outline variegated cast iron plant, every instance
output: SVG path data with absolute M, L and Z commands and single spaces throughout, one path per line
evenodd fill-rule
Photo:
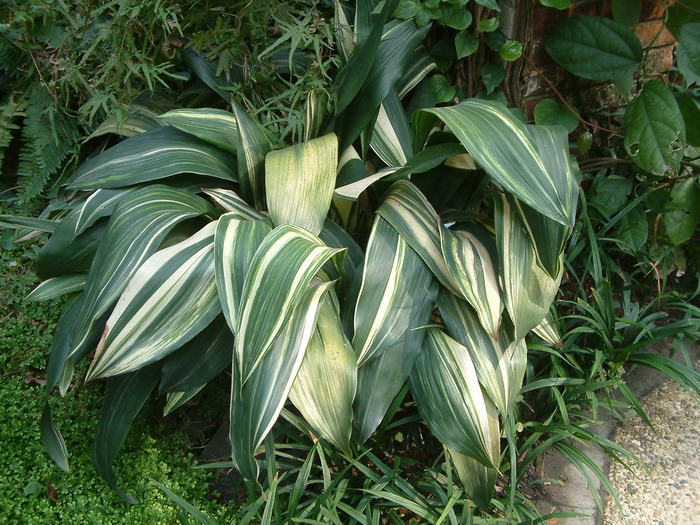
M 273 151 L 264 129 L 234 100 L 231 111 L 183 108 L 147 121 L 140 132 L 86 161 L 67 183 L 67 199 L 53 204 L 46 219 L 25 222 L 53 233 L 36 260 L 44 281 L 30 297 L 39 301 L 69 293 L 71 297 L 57 328 L 48 369 L 47 387 L 65 393 L 72 383 L 75 363 L 92 354 L 86 380 L 107 379 L 105 402 L 95 447 L 96 469 L 117 489 L 112 464 L 132 421 L 153 390 L 167 397 L 166 413 L 182 405 L 225 369 L 231 369 L 230 432 L 232 461 L 247 479 L 259 477 L 255 454 L 289 400 L 318 436 L 349 455 L 372 435 L 406 381 L 428 428 L 446 447 L 467 493 L 480 506 L 488 506 L 500 464 L 500 438 L 519 393 L 528 358 L 524 337 L 534 329 L 547 336 L 546 317 L 562 276 L 562 249 L 574 220 L 578 185 L 569 157 L 566 132 L 560 128 L 525 125 L 498 103 L 471 98 L 451 107 L 430 107 L 418 86 L 433 66 L 422 43 L 428 28 L 387 17 L 396 3 L 387 2 L 381 12 L 371 13 L 373 2 L 358 2 L 354 17 L 338 8 L 338 47 L 345 61 L 333 87 L 333 111 L 327 112 L 325 93 L 309 93 L 306 142 Z M 48 400 L 40 428 L 51 455 L 64 468 L 68 468 L 64 442 L 52 421 Z M 354 239 L 365 217 L 372 228 L 364 250 Z M 374 207 L 366 189 L 382 197 Z M 384 165 L 368 171 L 367 159 Z

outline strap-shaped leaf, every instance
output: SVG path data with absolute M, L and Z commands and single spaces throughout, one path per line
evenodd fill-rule
M 498 472 L 495 468 L 487 467 L 470 457 L 459 453 L 447 447 L 450 458 L 457 472 L 458 478 L 464 488 L 469 496 L 476 504 L 480 508 L 485 510 L 489 508 L 495 485 L 498 474 Z M 490 443 L 492 457 L 498 458 L 500 454 L 500 443 L 498 419 L 494 418 L 490 420 L 492 427 L 489 434 L 491 438 Z
M 328 114 L 329 94 L 324 88 L 314 88 L 309 91 L 307 95 L 305 119 L 304 132 L 304 140 L 306 141 L 317 138 L 321 133 Z
M 238 104 L 234 100 L 232 107 L 238 126 L 238 138 L 237 149 L 239 153 L 237 159 L 241 193 L 245 200 L 254 204 L 256 208 L 262 209 L 265 191 L 264 166 L 265 157 L 271 149 L 271 145 L 263 128 Z
M 320 435 L 338 448 L 350 454 L 350 442 L 353 412 L 352 407 L 357 385 L 357 362 L 355 354 L 343 331 L 338 310 L 337 300 L 330 291 L 322 301 L 318 315 L 316 330 L 306 350 L 305 356 L 290 391 L 290 398 L 305 419 Z
M 381 103 L 378 116 L 375 122 L 371 142 L 371 147 L 388 166 L 403 166 L 413 156 L 412 143 L 413 135 L 406 114 L 396 90 L 392 89 L 389 94 Z
M 116 478 L 112 468 L 114 460 L 124 442 L 133 420 L 145 403 L 157 381 L 159 373 L 159 365 L 156 364 L 133 373 L 110 379 L 107 383 L 103 406 L 93 452 L 93 457 L 98 474 L 111 486 L 124 501 L 134 504 L 138 502 L 135 499 L 118 488 Z
M 364 258 L 364 254 L 354 239 L 342 228 L 337 224 L 329 219 L 325 219 L 324 226 L 318 237 L 328 246 L 332 248 L 343 248 L 347 249 L 343 262 L 341 274 L 348 283 L 353 277 L 356 269 L 362 262 Z
M 82 164 L 70 180 L 68 186 L 73 189 L 117 188 L 160 179 L 183 173 L 192 173 L 237 182 L 234 158 L 227 153 L 188 134 L 171 127 L 161 127 L 129 138 Z
M 241 301 L 236 320 L 236 352 L 240 370 L 243 375 L 241 379 L 244 383 L 267 352 L 272 342 L 278 334 L 314 276 L 329 259 L 344 250 L 328 248 L 316 236 L 295 226 L 283 225 L 276 228 L 265 238 L 255 254 L 245 279 Z
M 91 267 L 85 287 L 83 304 L 79 322 L 74 328 L 71 340 L 73 357 L 78 356 L 86 351 L 87 337 L 95 323 L 115 302 L 130 279 L 141 265 L 158 247 L 169 231 L 178 223 L 186 219 L 209 213 L 215 214 L 210 204 L 201 198 L 188 192 L 159 185 L 152 185 L 132 192 L 120 201 L 110 220 Z
M 25 300 L 39 302 L 50 300 L 66 294 L 82 290 L 85 286 L 86 278 L 86 274 L 80 274 L 76 275 L 70 275 L 57 277 L 46 280 L 39 285 L 27 296 Z
M 468 99 L 454 106 L 422 110 L 436 115 L 446 124 L 477 162 L 497 183 L 541 213 L 564 225 L 573 226 L 576 201 L 577 184 L 569 170 L 562 170 L 562 166 L 568 164 L 568 151 L 561 147 L 566 144 L 565 129 L 554 127 L 545 134 L 537 132 L 535 140 L 526 125 L 515 118 L 507 107 L 497 102 L 475 99 Z M 551 154 L 564 157 L 558 163 L 546 162 L 541 150 L 553 147 Z
M 31 228 L 32 229 L 43 232 L 54 232 L 57 228 L 59 223 L 57 221 L 30 217 L 23 217 L 12 215 L 0 214 L 0 226 L 4 228 L 17 229 Z
M 170 392 L 166 394 L 166 402 L 163 411 L 163 416 L 167 416 L 178 408 L 185 404 L 204 388 L 204 384 L 190 389 L 186 391 L 180 391 Z
M 64 439 L 55 425 L 53 421 L 51 408 L 47 397 L 39 424 L 41 442 L 46 448 L 52 460 L 65 472 L 69 472 L 69 467 L 67 455 L 67 450 Z
M 442 226 L 438 215 L 418 188 L 410 182 L 401 180 L 394 183 L 377 211 L 378 215 L 384 218 L 421 257 L 441 284 L 455 293 L 459 293 L 459 289 L 454 281 L 443 256 L 441 239 L 439 230 Z
M 188 240 L 154 253 L 133 275 L 106 323 L 105 330 L 88 373 L 87 379 L 111 376 L 133 371 L 160 359 L 188 341 L 209 324 L 221 311 L 217 293 L 214 272 L 214 233 L 217 223 L 210 223 Z
M 270 350 L 263 358 L 244 384 L 240 380 L 242 373 L 235 359 L 232 380 L 230 415 L 230 438 L 232 446 L 232 460 L 243 476 L 254 481 L 258 474 L 258 467 L 254 457 L 255 452 L 270 431 L 283 407 L 314 331 L 320 302 L 331 283 L 315 281 L 304 293 L 293 312 L 272 344 Z
M 338 145 L 337 138 L 333 133 L 319 138 L 280 150 L 271 152 L 267 156 L 265 162 L 265 181 L 267 193 L 267 202 L 271 217 L 275 225 L 290 224 L 303 228 L 317 235 L 321 230 L 332 200 L 338 162 Z
M 561 348 L 563 344 L 562 338 L 558 330 L 551 311 L 550 311 L 539 325 L 534 328 L 533 331 L 537 336 L 553 346 Z
M 72 275 L 89 271 L 98 248 L 105 235 L 106 225 L 104 221 L 95 224 L 80 235 L 75 236 L 75 228 L 79 219 L 78 214 L 71 212 L 62 219 L 48 241 L 39 251 L 36 262 L 36 272 L 43 279 L 65 275 Z
M 223 215 L 219 218 L 215 235 L 215 265 L 217 289 L 222 309 L 231 330 L 235 332 L 236 322 L 239 312 L 245 279 L 256 251 L 272 228 L 269 220 L 243 220 L 237 212 L 232 212 Z
M 493 420 L 498 418 L 496 407 L 483 396 L 469 352 L 459 343 L 436 328 L 426 328 L 427 333 L 422 351 L 419 355 L 410 376 L 410 387 L 421 415 L 434 435 L 443 443 L 457 452 L 470 456 L 485 466 L 495 467 L 498 462 L 498 457 L 493 457 L 490 444 Z
M 236 117 L 230 112 L 218 109 L 206 108 L 184 108 L 170 111 L 158 117 L 174 127 L 228 152 L 236 154 L 238 141 L 238 123 Z
M 487 247 L 477 236 L 467 231 L 440 228 L 442 249 L 448 269 L 452 276 L 463 297 L 475 308 L 481 323 L 493 337 L 497 337 L 503 305 L 498 284 L 498 273 Z
M 104 217 L 110 216 L 114 211 L 121 198 L 133 189 L 100 189 L 91 193 L 84 202 L 70 213 L 77 215 L 74 228 L 73 237 L 77 236 L 81 234 L 98 220 Z
M 432 277 L 427 266 L 415 252 L 387 221 L 376 215 L 368 245 L 364 266 L 361 286 L 354 313 L 354 336 L 352 344 L 358 356 L 358 367 L 370 361 L 395 344 L 405 334 L 411 320 L 409 313 L 414 305 L 415 297 L 422 297 L 429 288 Z
M 524 340 L 514 341 L 511 331 L 502 326 L 497 339 L 488 333 L 481 324 L 476 314 L 469 305 L 444 289 L 441 290 L 438 296 L 438 305 L 441 315 L 450 335 L 467 349 L 479 380 L 486 393 L 504 417 L 509 413 L 521 388 L 527 362 L 527 349 Z
M 208 326 L 187 343 L 163 359 L 159 390 L 161 393 L 168 392 L 182 392 L 201 388 L 232 362 L 234 338 L 224 318 L 221 314 Z
M 364 443 L 381 423 L 395 398 L 408 379 L 415 361 L 423 346 L 426 331 L 418 328 L 429 323 L 433 310 L 438 289 L 437 282 L 433 279 L 429 288 L 420 295 L 415 296 L 409 326 L 403 336 L 392 346 L 388 348 L 377 357 L 358 368 L 358 384 L 354 407 L 353 430 L 354 439 L 360 443 Z
M 203 192 L 209 196 L 219 205 L 228 212 L 234 212 L 245 218 L 253 220 L 260 219 L 264 219 L 266 216 L 259 212 L 246 203 L 244 200 L 231 190 L 220 188 L 214 189 L 203 189 Z
M 525 226 L 518 212 L 510 203 L 504 194 L 495 199 L 495 223 L 500 265 L 500 274 L 504 295 L 504 302 L 515 328 L 515 339 L 521 339 L 531 330 L 541 323 L 548 312 L 558 290 L 563 270 L 562 266 L 559 275 L 552 279 L 538 264 L 535 249 L 527 235 Z
M 394 20 L 385 25 L 382 30 L 381 40 L 368 59 L 369 67 L 363 66 L 365 73 L 353 75 L 352 82 L 358 89 L 349 104 L 344 104 L 346 89 L 340 82 L 340 73 L 349 70 L 352 61 L 362 53 L 374 37 L 376 25 L 365 43 L 360 45 L 351 60 L 339 74 L 338 90 L 339 102 L 337 110 L 339 117 L 336 123 L 336 130 L 343 150 L 353 143 L 375 118 L 381 103 L 402 78 L 409 67 L 414 51 L 426 37 L 429 25 L 418 28 L 413 20 L 399 21 Z M 378 17 L 374 23 L 380 22 Z M 385 2 L 385 7 L 391 2 Z

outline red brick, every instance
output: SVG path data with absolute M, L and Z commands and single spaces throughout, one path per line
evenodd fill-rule
M 597 0 L 583 0 L 579 2 L 573 2 L 568 10 L 569 16 L 579 15 L 600 16 L 602 13 L 602 7 L 601 3 Z
M 640 23 L 634 31 L 637 36 L 645 47 L 650 45 L 657 34 L 661 30 L 660 34 L 653 43 L 654 47 L 662 46 L 674 43 L 675 41 L 672 34 L 663 26 L 663 22 L 649 21 L 651 22 L 646 22 Z

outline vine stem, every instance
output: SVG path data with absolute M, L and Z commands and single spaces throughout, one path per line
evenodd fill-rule
M 533 70 L 544 80 L 559 99 L 576 118 L 583 124 L 592 128 L 608 133 L 613 136 L 623 137 L 624 136 L 617 131 L 602 127 L 584 119 L 580 115 L 568 102 L 558 89 L 553 82 L 548 79 L 544 74 L 534 63 L 530 57 L 525 57 Z

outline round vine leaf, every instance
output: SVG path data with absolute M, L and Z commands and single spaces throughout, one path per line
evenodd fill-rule
M 688 23 L 682 25 L 678 34 L 678 47 L 676 55 L 678 69 L 688 84 L 694 83 L 700 87 L 700 22 Z
M 566 128 L 568 133 L 573 132 L 578 126 L 579 122 L 577 110 L 575 115 L 570 109 L 565 106 L 558 103 L 552 99 L 546 99 L 539 102 L 534 109 L 534 115 L 535 123 L 539 125 L 560 125 Z
M 446 103 L 452 101 L 456 95 L 456 87 L 449 85 L 449 84 L 445 76 L 441 75 L 435 75 L 430 78 L 430 82 L 435 99 L 437 103 Z
M 586 155 L 590 149 L 593 143 L 593 135 L 588 131 L 584 131 L 583 133 L 579 134 L 576 141 L 579 152 L 583 155 Z
M 688 240 L 692 236 L 696 229 L 700 215 L 700 189 L 697 185 L 695 180 L 691 178 L 676 183 L 671 191 L 670 196 L 666 204 L 666 211 L 663 216 L 663 222 L 664 228 L 670 240 L 677 245 Z
M 499 50 L 499 55 L 503 60 L 508 61 L 512 61 L 516 60 L 521 57 L 523 49 L 523 45 L 517 41 L 508 41 L 504 44 L 503 44 Z
M 641 0 L 612 0 L 612 13 L 615 20 L 630 28 L 636 27 L 639 23 L 641 16 Z
M 475 0 L 477 4 L 479 4 L 483 6 L 496 11 L 500 11 L 501 10 L 496 1 L 497 0 Z
M 482 67 L 481 74 L 486 89 L 489 94 L 502 83 L 505 77 L 505 69 L 502 64 L 488 63 Z
M 461 59 L 474 53 L 478 49 L 479 41 L 477 37 L 466 31 L 462 31 L 455 36 L 455 47 L 458 59 Z
M 607 81 L 632 76 L 642 61 L 642 46 L 637 37 L 625 25 L 610 19 L 592 16 L 578 15 L 556 24 L 545 36 L 545 50 L 559 64 L 572 73 L 580 77 L 593 80 Z
M 675 98 L 683 117 L 686 129 L 686 139 L 688 144 L 696 147 L 700 146 L 700 105 L 696 99 L 687 93 L 676 93 Z
M 500 19 L 497 17 L 493 17 L 480 21 L 478 25 L 480 29 L 486 33 L 495 31 L 499 27 L 500 23 Z
M 418 0 L 401 0 L 399 4 L 394 12 L 393 17 L 401 19 L 409 19 L 413 17 L 418 13 L 420 6 Z
M 540 0 L 540 4 L 547 7 L 552 7 L 561 10 L 569 8 L 571 4 L 571 0 Z
M 617 224 L 616 228 L 618 241 L 623 247 L 637 251 L 644 247 L 648 237 L 648 225 L 644 211 L 641 206 L 636 206 L 623 216 Z
M 464 7 L 460 7 L 458 4 L 453 6 L 445 6 L 441 7 L 441 15 L 439 21 L 446 26 L 458 30 L 463 30 L 470 26 L 472 21 L 472 13 Z
M 624 142 L 627 150 L 634 162 L 643 170 L 657 175 L 663 175 L 669 172 L 675 172 L 679 169 L 686 139 L 683 117 L 676 101 L 669 89 L 661 81 L 651 80 L 646 83 L 641 92 L 631 102 L 625 112 L 624 119 L 627 130 Z

